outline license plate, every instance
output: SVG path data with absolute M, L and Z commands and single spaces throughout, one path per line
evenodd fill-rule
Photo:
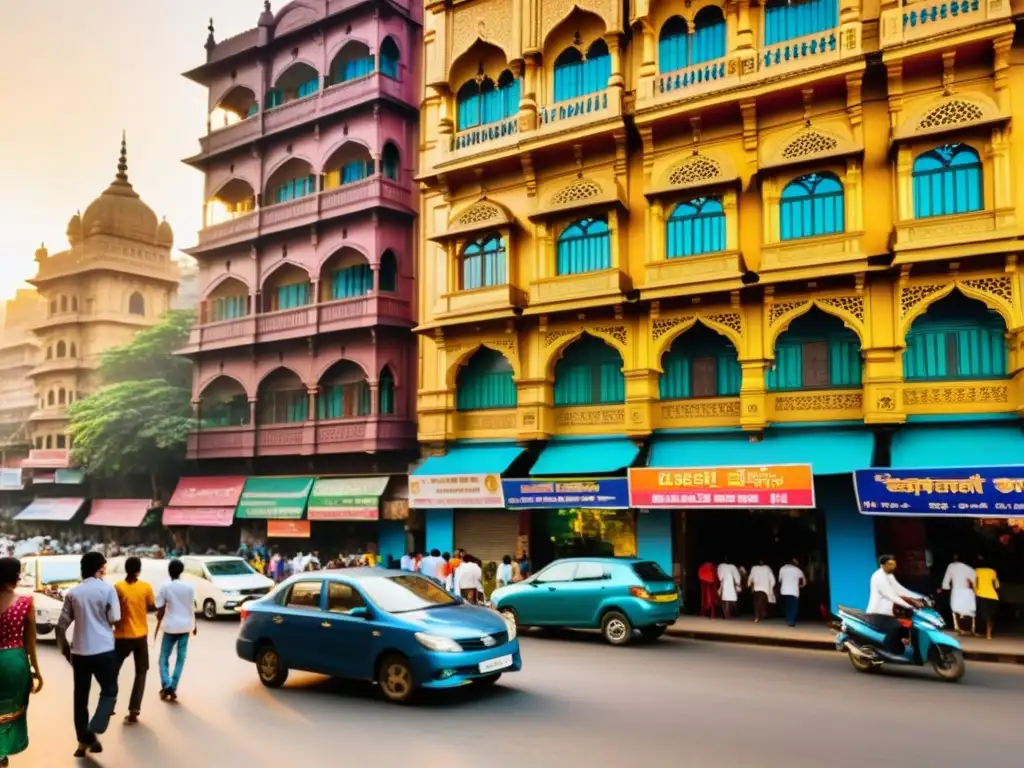
M 482 673 L 492 672 L 512 666 L 513 662 L 513 655 L 507 655 L 481 662 L 479 665 L 479 671 Z
M 654 596 L 654 602 L 672 602 L 677 599 L 677 595 L 674 593 L 668 594 L 658 595 Z

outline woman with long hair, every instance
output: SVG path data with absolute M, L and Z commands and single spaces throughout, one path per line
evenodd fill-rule
M 21 562 L 13 557 L 0 558 L 0 768 L 9 766 L 9 756 L 24 752 L 28 746 L 27 708 L 30 694 L 40 692 L 43 684 L 37 657 L 35 612 L 32 596 L 18 596 L 15 591 L 20 576 Z

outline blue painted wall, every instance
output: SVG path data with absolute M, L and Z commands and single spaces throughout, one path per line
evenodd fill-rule
M 866 609 L 869 596 L 869 583 L 872 573 L 878 568 L 873 517 L 859 514 L 856 505 L 851 476 L 847 474 L 815 478 L 818 507 L 823 510 L 825 518 L 831 606 L 834 611 L 839 603 L 862 610 Z
M 637 514 L 637 551 L 640 558 L 652 560 L 658 563 L 667 574 L 672 575 L 672 510 L 640 510 Z
M 395 568 L 406 551 L 406 537 L 404 521 L 380 520 L 379 525 L 378 553 L 386 566 L 389 554 L 394 558 Z
M 454 514 L 452 509 L 431 509 L 424 510 L 425 526 L 425 551 L 428 552 L 436 548 L 442 552 L 454 552 Z

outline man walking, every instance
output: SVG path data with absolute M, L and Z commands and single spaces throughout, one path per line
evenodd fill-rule
M 149 665 L 148 626 L 148 613 L 155 609 L 155 597 L 151 586 L 138 578 L 142 568 L 141 560 L 137 557 L 129 557 L 125 562 L 126 578 L 115 585 L 120 608 L 121 618 L 115 627 L 114 634 L 119 673 L 126 659 L 132 655 L 135 675 L 129 705 L 129 713 L 124 720 L 127 725 L 138 722 Z
M 163 584 L 159 589 L 155 600 L 158 622 L 155 633 L 159 633 L 162 624 L 164 629 L 159 660 L 161 683 L 160 699 L 166 701 L 177 701 L 177 689 L 187 656 L 187 652 L 190 632 L 193 636 L 197 634 L 195 620 L 195 592 L 193 586 L 179 579 L 185 568 L 180 560 L 175 559 L 169 563 L 168 570 L 170 581 Z M 174 671 L 170 673 L 170 656 L 173 651 L 176 655 Z
M 442 581 L 440 574 L 440 569 L 444 562 L 441 556 L 441 551 L 435 548 L 431 550 L 428 556 L 421 560 L 420 573 L 436 581 Z
M 779 572 L 780 596 L 787 624 L 791 627 L 795 627 L 797 619 L 800 590 L 806 586 L 807 582 L 805 574 L 799 566 L 799 562 L 795 557 L 791 563 L 784 564 Z
M 87 752 L 98 753 L 103 751 L 96 734 L 104 734 L 114 711 L 118 692 L 117 661 L 113 628 L 121 619 L 117 594 L 112 586 L 102 580 L 107 562 L 100 552 L 88 552 L 81 557 L 82 582 L 71 590 L 65 598 L 57 630 L 57 641 L 62 653 L 73 667 L 73 683 L 74 721 L 78 743 L 75 757 L 84 757 Z M 96 711 L 90 721 L 88 709 L 92 680 L 95 676 L 101 691 Z M 73 646 L 69 646 L 66 633 L 73 622 Z
M 738 568 L 732 563 L 727 555 L 719 565 L 717 571 L 718 578 L 720 583 L 719 590 L 723 614 L 726 619 L 732 618 L 736 613 L 736 607 L 739 593 L 742 589 L 742 579 Z
M 759 560 L 757 564 L 751 569 L 748 579 L 748 586 L 752 588 L 754 603 L 754 622 L 757 623 L 767 617 L 769 604 L 774 602 L 774 591 L 776 584 L 776 579 L 770 567 L 765 564 L 763 560 Z

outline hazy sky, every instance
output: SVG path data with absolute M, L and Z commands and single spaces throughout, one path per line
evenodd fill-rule
M 206 90 L 180 75 L 205 61 L 206 23 L 213 16 L 218 41 L 256 25 L 264 0 L 29 0 L 5 3 L 0 33 L 0 68 L 4 105 L 0 115 L 0 299 L 9 298 L 23 279 L 34 275 L 33 253 L 42 240 L 52 252 L 65 249 L 67 220 L 79 209 L 83 210 L 114 178 L 122 127 L 128 132 L 129 180 L 158 216 L 166 216 L 174 229 L 176 249 L 194 244 L 202 213 L 202 175 L 179 161 L 198 152 L 198 140 L 206 125 Z M 285 3 L 276 0 L 275 11 Z

